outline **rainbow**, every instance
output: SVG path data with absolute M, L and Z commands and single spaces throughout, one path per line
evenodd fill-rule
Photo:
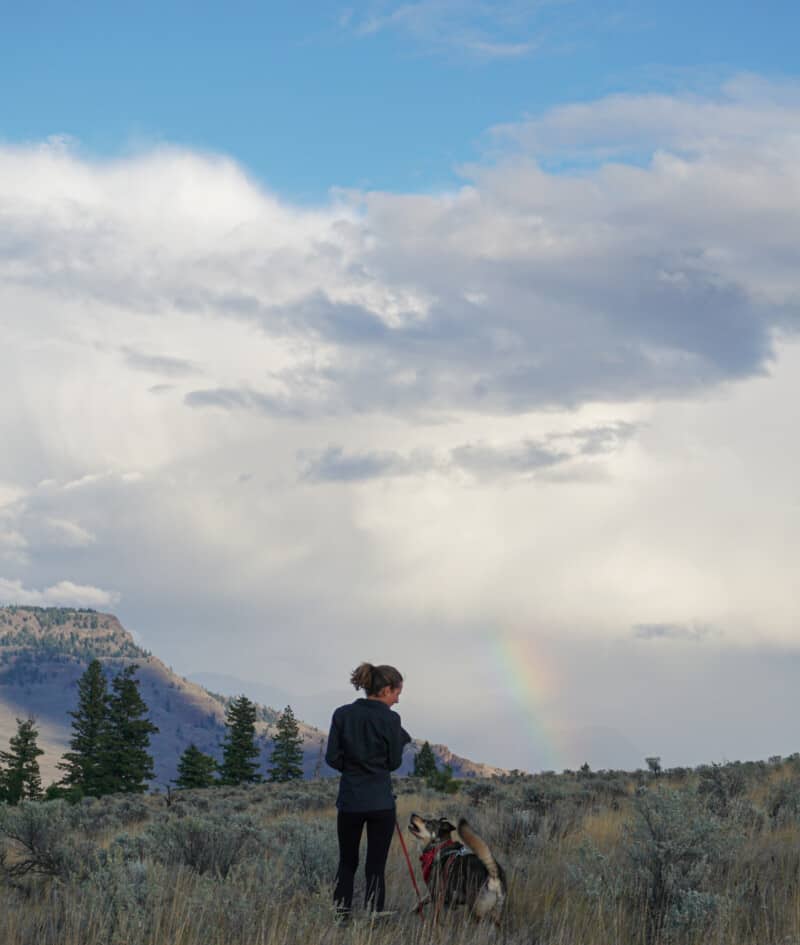
M 556 732 L 546 720 L 546 708 L 560 690 L 558 675 L 552 663 L 530 637 L 508 636 L 498 634 L 489 641 L 493 660 L 500 682 L 511 695 L 522 714 L 532 765 L 528 770 L 561 770 L 565 754 L 558 742 Z

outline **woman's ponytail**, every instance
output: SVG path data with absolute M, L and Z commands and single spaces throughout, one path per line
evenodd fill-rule
M 385 688 L 398 689 L 403 682 L 403 677 L 396 668 L 388 665 L 375 666 L 367 662 L 363 662 L 351 673 L 350 681 L 354 688 L 363 690 L 367 696 L 376 696 Z

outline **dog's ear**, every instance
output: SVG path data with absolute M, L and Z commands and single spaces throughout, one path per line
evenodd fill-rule
M 446 818 L 441 818 L 438 823 L 438 834 L 440 838 L 450 838 L 457 828 Z

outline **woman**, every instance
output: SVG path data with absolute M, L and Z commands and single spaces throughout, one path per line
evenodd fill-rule
M 367 836 L 365 907 L 380 913 L 384 909 L 385 891 L 385 866 L 396 820 L 395 804 L 390 773 L 401 766 L 403 748 L 411 739 L 402 727 L 399 715 L 390 710 L 398 702 L 403 686 L 403 676 L 393 666 L 362 663 L 351 674 L 350 681 L 357 690 L 363 690 L 366 696 L 336 709 L 333 715 L 326 752 L 326 761 L 333 768 L 342 772 L 337 801 L 337 827 L 340 857 L 334 896 L 337 912 L 343 918 L 348 918 L 352 906 L 354 879 L 359 859 L 359 845 L 365 823 Z

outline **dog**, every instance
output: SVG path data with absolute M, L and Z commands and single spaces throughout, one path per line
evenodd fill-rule
M 500 924 L 507 888 L 505 874 L 486 843 L 472 829 L 464 817 L 460 819 L 457 828 L 446 818 L 430 819 L 412 813 L 408 827 L 410 833 L 423 844 L 421 859 L 424 880 L 428 889 L 428 897 L 424 902 L 433 902 L 438 912 L 443 905 L 450 908 L 465 905 L 476 922 L 489 917 L 496 925 Z

